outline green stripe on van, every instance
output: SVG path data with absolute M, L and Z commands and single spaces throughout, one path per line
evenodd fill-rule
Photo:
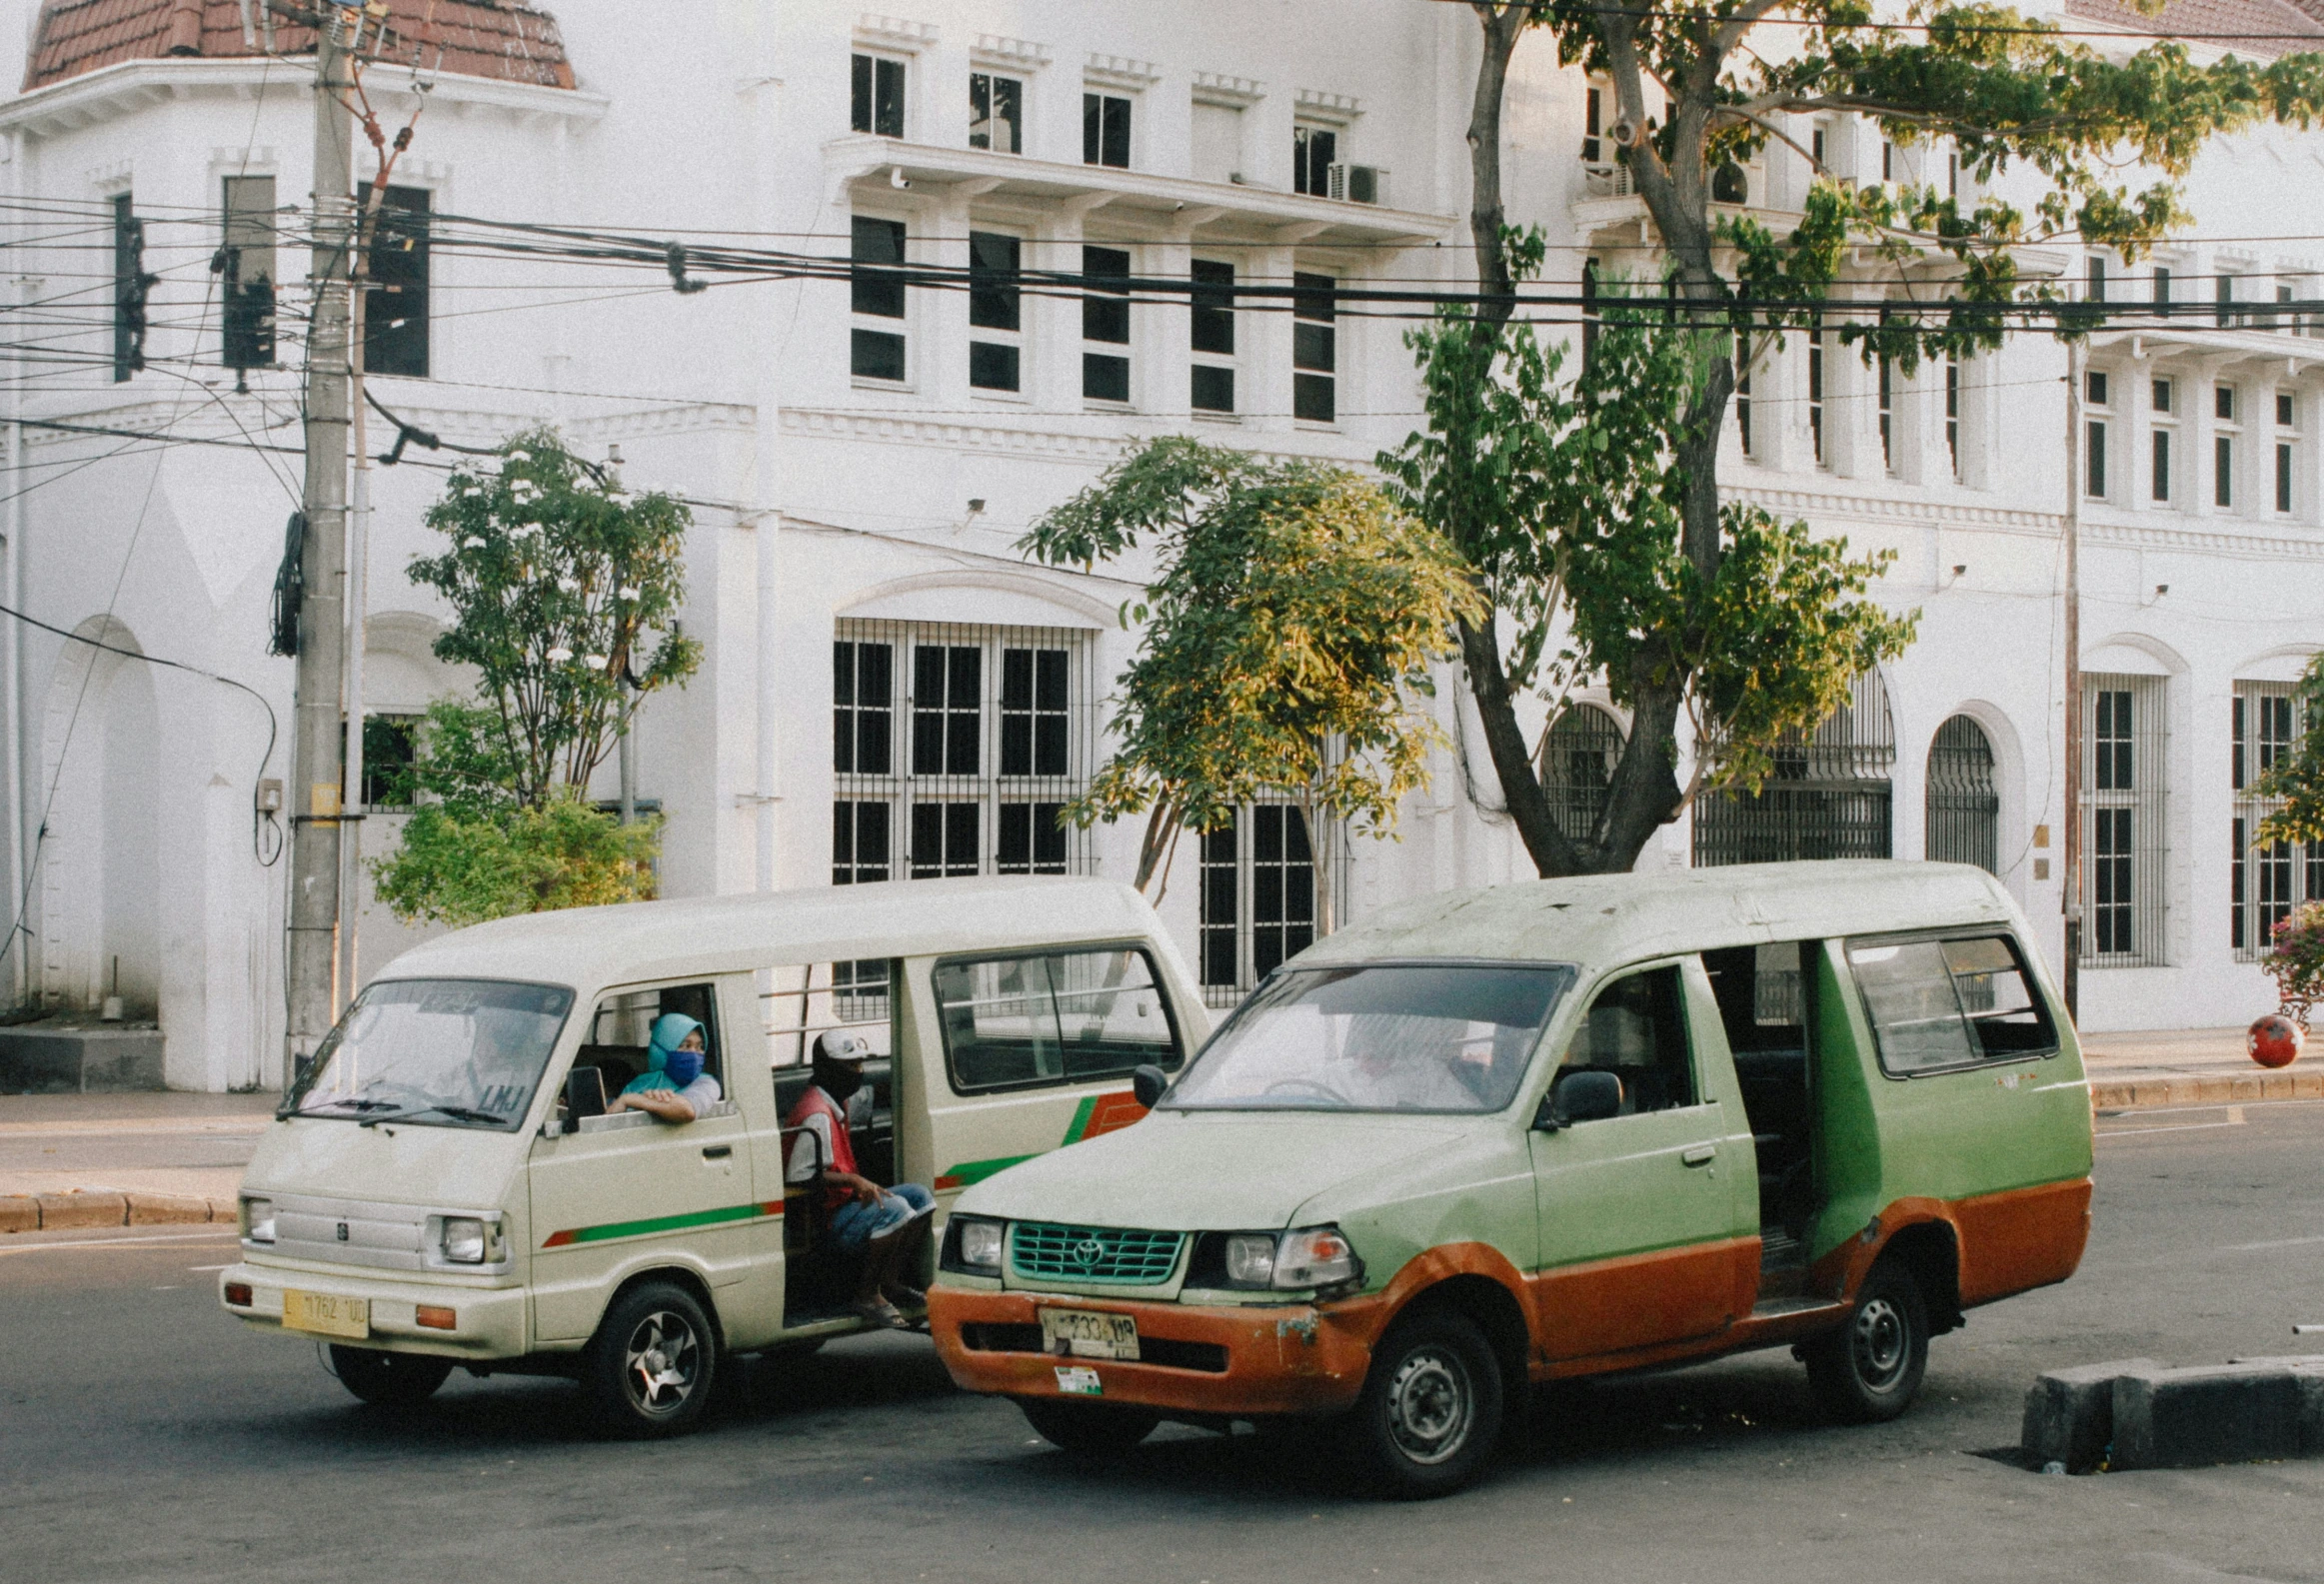
M 753 1203 L 555 1232 L 542 1244 L 545 1249 L 633 1236 L 645 1235 L 737 1221 L 779 1217 L 783 1214 L 782 1201 Z

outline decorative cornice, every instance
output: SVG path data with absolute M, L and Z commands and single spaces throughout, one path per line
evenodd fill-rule
M 2324 534 L 2298 535 L 2182 528 L 2169 525 L 2083 524 L 2083 534 L 2087 542 L 2133 549 L 2219 554 L 2249 559 L 2324 561 Z
M 194 94 L 226 94 L 247 101 L 263 83 L 283 81 L 272 63 L 256 58 L 214 60 L 173 58 L 124 61 L 11 98 L 0 104 L 0 129 L 20 129 L 39 137 L 65 133 Z M 545 117 L 592 121 L 602 118 L 611 102 L 601 93 L 442 73 L 433 79 L 435 103 L 500 109 L 523 118 Z M 369 69 L 371 92 L 410 93 L 415 79 L 411 69 L 382 62 Z
M 971 53 L 973 64 L 1003 66 L 1029 71 L 1037 70 L 1052 64 L 1052 51 L 1046 46 L 1035 42 L 989 34 L 979 34 Z
M 2063 533 L 2062 514 L 1968 505 L 1948 501 L 1845 496 L 1824 492 L 1743 486 L 1721 489 L 1723 499 L 1761 506 L 1771 512 L 1809 517 L 1831 517 L 1910 524 L 1935 523 L 2049 537 Z
M 1192 100 L 1196 103 L 1246 110 L 1264 99 L 1265 84 L 1257 80 L 1220 73 L 1198 71 L 1193 74 Z
M 1153 62 L 1093 52 L 1088 58 L 1084 76 L 1090 82 L 1130 89 L 1141 89 L 1159 82 L 1162 75 Z
M 856 41 L 880 44 L 915 52 L 931 47 L 938 41 L 937 25 L 866 12 L 861 15 L 853 31 Z
M 1078 464 L 1106 464 L 1117 460 L 1129 441 L 1123 436 L 1033 430 L 995 425 L 980 425 L 915 418 L 908 414 L 885 415 L 785 407 L 779 421 L 784 433 L 805 438 L 858 441 L 937 447 L 953 451 L 983 453 Z
M 1363 114 L 1362 101 L 1355 96 L 1339 94 L 1308 88 L 1300 88 L 1295 91 L 1294 104 L 1297 112 L 1318 119 L 1349 121 Z

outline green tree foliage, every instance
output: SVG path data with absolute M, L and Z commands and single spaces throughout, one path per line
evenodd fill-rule
M 1433 533 L 1396 510 L 1376 487 L 1343 470 L 1299 462 L 1273 463 L 1183 438 L 1162 438 L 1134 451 L 1093 486 L 1038 520 L 1019 548 L 1046 563 L 1090 566 L 1150 545 L 1160 574 L 1122 618 L 1143 628 L 1138 655 L 1121 679 L 1114 726 L 1120 746 L 1066 815 L 1082 825 L 1147 812 L 1138 879 L 1142 889 L 1165 870 L 1179 828 L 1214 829 L 1254 795 L 1290 792 L 1312 819 L 1319 813 L 1380 835 L 1392 831 L 1399 797 L 1425 783 L 1425 754 L 1441 737 L 1410 699 L 1430 691 L 1427 662 L 1442 651 L 1455 621 L 1481 613 L 1464 568 Z
M 2271 845 L 2278 842 L 2324 842 L 2324 653 L 2310 661 L 2295 692 L 2292 707 L 2300 715 L 2306 728 L 2290 754 L 2282 757 L 2251 786 L 2251 796 L 2282 800 L 2282 806 L 2263 821 L 2254 833 L 2254 845 Z
M 1822 549 L 1804 535 L 1721 507 L 1716 451 L 1735 383 L 1734 349 L 1754 363 L 1777 334 L 1819 327 L 1910 375 L 1921 359 L 1997 348 L 2013 311 L 2057 297 L 2056 286 L 2020 276 L 2016 249 L 2071 234 L 2134 258 L 2185 220 L 2176 185 L 2208 138 L 2273 120 L 2308 127 L 2324 109 L 2324 56 L 2197 64 L 2175 43 L 2105 54 L 2004 6 L 1926 0 L 1884 25 L 1858 0 L 1653 0 L 1613 7 L 1594 0 L 1471 0 L 1482 41 L 1468 133 L 1478 309 L 1420 339 L 1435 451 L 1405 447 L 1406 490 L 1435 492 L 1416 508 L 1464 550 L 1474 546 L 1480 580 L 1517 631 L 1505 657 L 1493 616 L 1462 628 L 1462 655 L 1508 809 L 1542 873 L 1626 867 L 1653 828 L 1687 801 L 1668 729 L 1686 709 L 1714 759 L 1707 774 L 1752 782 L 1762 769 L 1766 728 L 1830 689 L 1832 658 L 1882 648 L 1855 596 L 1872 566 Z M 1523 382 L 1544 378 L 1539 359 L 1512 340 L 1517 285 L 1539 254 L 1507 229 L 1501 195 L 1501 117 L 1508 66 L 1519 39 L 1536 26 L 1552 34 L 1560 61 L 1603 74 L 1613 90 L 1606 135 L 1660 238 L 1668 295 L 1640 350 L 1623 354 L 1625 389 L 1608 373 L 1605 403 L 1643 403 L 1648 427 L 1674 512 L 1608 512 L 1605 534 L 1650 539 L 1609 553 L 1633 582 L 1674 552 L 1692 571 L 1663 602 L 1682 622 L 1596 659 L 1636 717 L 1597 832 L 1577 843 L 1557 832 L 1512 706 L 1548 642 L 1541 618 L 1563 599 L 1575 620 L 1575 665 L 1596 657 L 1580 585 L 1539 466 L 1575 425 Z M 1964 202 L 1936 183 L 1848 185 L 1820 166 L 1797 221 L 1783 235 L 1710 199 L 1719 171 L 1780 140 L 1811 160 L 1787 118 L 1817 113 L 1869 117 L 1895 146 L 1950 149 L 1972 185 L 2030 172 L 2037 195 L 2025 209 L 1992 195 Z M 1885 305 L 1825 305 L 1850 254 L 1880 259 L 1892 274 Z M 1533 525 L 1532 548 L 1518 554 L 1491 525 L 1496 517 Z M 2115 173 L 2140 162 L 2154 179 L 2134 192 Z M 2089 315 L 2060 307 L 2059 332 L 2085 333 Z M 1718 615 L 1721 588 L 1760 591 Z M 1729 586 L 1727 559 L 1754 561 L 1758 570 Z M 1711 646 L 1741 639 L 1747 656 L 1732 663 Z
M 700 665 L 700 647 L 679 630 L 687 506 L 668 494 L 631 495 L 613 476 L 574 456 L 552 432 L 535 430 L 508 443 L 493 465 L 456 471 L 426 521 L 450 542 L 444 555 L 414 561 L 409 576 L 445 597 L 454 619 L 434 648 L 441 659 L 475 669 L 479 685 L 474 699 L 437 701 L 427 713 L 411 778 L 419 797 L 397 849 L 372 863 L 379 896 L 403 919 L 463 924 L 512 913 L 652 897 L 661 820 L 624 825 L 587 802 L 585 790 L 647 693 L 685 682 Z

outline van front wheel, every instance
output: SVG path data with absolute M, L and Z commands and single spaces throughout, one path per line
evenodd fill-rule
M 1925 1370 L 1929 1333 L 1925 1301 L 1910 1270 L 1898 1260 L 1882 1259 L 1866 1277 L 1848 1323 L 1811 1341 L 1804 1349 L 1811 1393 L 1826 1416 L 1839 1423 L 1885 1422 L 1902 1414 L 1917 1396 Z
M 412 1408 L 426 1401 L 438 1390 L 453 1369 L 452 1360 L 425 1355 L 400 1353 L 332 1344 L 329 1348 L 333 1371 L 342 1384 L 364 1403 L 383 1408 Z
M 1350 1450 L 1359 1468 L 1383 1494 L 1408 1499 L 1449 1494 L 1476 1478 L 1501 1435 L 1504 1390 L 1498 1363 L 1482 1331 L 1466 1315 L 1445 1307 L 1397 1321 L 1374 1349 L 1363 1388 L 1346 1426 Z
M 717 1372 L 719 1346 L 707 1317 L 694 1295 L 673 1283 L 650 1282 L 621 1295 L 608 1311 L 588 1350 L 585 1381 L 608 1430 L 633 1438 L 665 1437 L 694 1427 L 707 1405 Z

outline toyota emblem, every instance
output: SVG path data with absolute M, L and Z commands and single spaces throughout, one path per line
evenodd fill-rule
M 1086 1269 L 1096 1266 L 1102 1259 L 1105 1251 L 1101 1242 L 1096 1237 L 1088 1237 L 1075 1244 L 1071 1251 L 1071 1258 L 1075 1264 Z

